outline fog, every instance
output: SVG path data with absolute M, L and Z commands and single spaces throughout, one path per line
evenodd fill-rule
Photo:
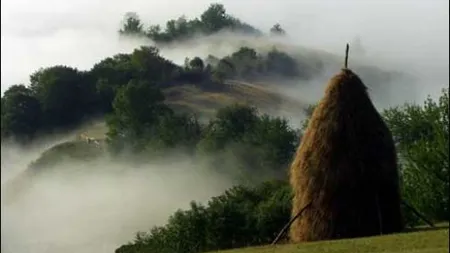
M 449 0 L 402 0 L 390 1 L 322 0 L 288 1 L 282 0 L 250 1 L 224 0 L 219 2 L 225 5 L 227 12 L 264 31 L 268 31 L 273 24 L 278 23 L 287 31 L 290 37 L 277 41 L 288 51 L 315 50 L 330 60 L 323 75 L 301 85 L 286 87 L 299 80 L 284 81 L 277 85 L 276 91 L 305 103 L 313 103 L 321 96 L 327 79 L 339 70 L 346 43 L 360 37 L 367 54 L 360 56 L 350 53 L 350 68 L 356 64 L 370 65 L 387 70 L 395 70 L 407 73 L 410 77 L 386 84 L 383 93 L 370 93 L 379 108 L 400 104 L 406 101 L 420 102 L 429 94 L 436 96 L 449 82 Z M 132 239 L 134 232 L 150 229 L 152 225 L 164 223 L 169 215 L 178 208 L 187 207 L 190 200 L 204 201 L 228 188 L 233 182 L 220 175 L 208 173 L 195 161 L 175 156 L 172 160 L 180 162 L 162 165 L 148 164 L 146 168 L 124 169 L 131 167 L 125 161 L 121 164 L 113 163 L 106 157 L 89 166 L 98 168 L 89 173 L 84 170 L 74 174 L 49 174 L 39 177 L 22 198 L 6 205 L 2 201 L 1 252 L 27 253 L 60 252 L 112 252 L 118 246 Z M 117 34 L 124 12 L 136 11 L 146 24 L 164 24 L 165 20 L 185 14 L 189 19 L 198 16 L 212 1 L 137 0 L 121 1 L 91 0 L 68 1 L 52 0 L 2 0 L 1 6 L 1 94 L 12 84 L 28 83 L 29 75 L 41 67 L 63 64 L 86 70 L 102 59 L 118 53 L 129 52 L 140 45 L 152 43 L 144 40 L 119 40 Z M 193 43 L 162 50 L 162 54 L 177 63 L 182 63 L 185 57 L 214 55 L 223 56 L 234 51 L 242 42 L 263 47 L 274 41 L 250 39 L 223 33 Z M 1 167 L 2 186 L 25 170 L 27 165 L 52 144 L 54 140 L 27 150 L 21 150 L 11 146 L 2 146 Z M 69 172 L 88 165 L 72 164 L 61 166 Z M 285 113 L 292 121 L 299 122 L 297 116 Z M 371 90 L 371 80 L 365 80 L 362 74 L 363 79 Z M 57 138 L 58 143 L 65 138 Z
M 41 252 L 53 253 L 62 252 L 112 252 L 121 245 L 131 240 L 137 231 L 148 231 L 152 226 L 165 224 L 169 215 L 181 208 L 188 208 L 191 200 L 205 202 L 211 197 L 221 194 L 224 190 L 232 186 L 232 181 L 222 175 L 204 170 L 201 164 L 180 156 L 162 164 L 147 164 L 143 166 L 133 166 L 124 161 L 120 163 L 114 162 L 109 158 L 103 157 L 93 162 L 85 163 L 67 162 L 52 169 L 51 173 L 47 173 L 36 175 L 30 180 L 19 181 L 7 174 L 13 173 L 17 176 L 25 168 L 24 164 L 32 161 L 38 152 L 14 150 L 16 155 L 20 151 L 20 157 L 3 155 L 3 148 L 11 151 L 11 147 L 2 147 L 2 196 L 1 251 L 6 253 Z M 22 188 L 8 186 L 14 179 Z
M 396 67 L 418 73 L 423 82 L 418 87 L 420 97 L 436 93 L 444 86 L 448 86 L 449 52 L 448 0 L 397 0 L 392 2 L 370 0 L 362 1 L 347 0 L 339 1 L 326 0 L 314 1 L 283 1 L 267 0 L 262 4 L 256 1 L 225 0 L 220 2 L 224 4 L 228 12 L 266 32 L 274 24 L 279 22 L 290 36 L 288 43 L 310 47 L 334 53 L 342 53 L 346 42 L 352 41 L 357 35 L 361 38 L 371 62 L 381 64 L 386 67 Z M 2 92 L 10 85 L 18 83 L 28 83 L 28 76 L 39 68 L 59 64 L 64 64 L 88 70 L 95 63 L 104 58 L 120 52 L 129 52 L 143 41 L 118 41 L 117 32 L 124 13 L 128 11 L 136 11 L 146 24 L 163 24 L 168 18 L 175 18 L 183 14 L 190 18 L 197 16 L 207 7 L 210 1 L 173 1 L 135 0 L 125 1 L 85 0 L 72 2 L 51 0 L 7 0 L 1 2 L 1 88 Z M 205 55 L 214 50 L 204 43 L 191 50 L 180 50 L 180 55 L 168 52 L 164 52 L 179 63 L 187 55 Z

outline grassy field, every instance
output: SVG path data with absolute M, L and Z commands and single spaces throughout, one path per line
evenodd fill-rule
M 168 88 L 163 91 L 166 97 L 166 102 L 170 107 L 178 112 L 194 113 L 202 120 L 208 119 L 215 115 L 216 110 L 235 103 L 248 104 L 257 107 L 260 111 L 265 113 L 282 111 L 288 113 L 296 114 L 308 105 L 302 104 L 290 98 L 277 93 L 266 86 L 260 85 L 255 85 L 251 83 L 232 81 L 227 82 L 227 88 L 219 91 L 207 91 L 190 84 Z M 83 134 L 92 138 L 99 139 L 105 138 L 107 127 L 103 121 L 97 121 L 84 124 L 76 132 L 76 136 Z
M 449 234 L 448 223 L 433 229 L 429 228 L 418 229 L 418 231 L 392 235 L 340 240 L 305 243 L 299 244 L 271 246 L 221 251 L 219 253 L 370 253 L 440 253 L 449 252 Z
M 175 109 L 194 113 L 204 117 L 210 117 L 214 114 L 216 110 L 225 106 L 235 103 L 243 103 L 255 106 L 262 111 L 288 109 L 293 112 L 298 111 L 306 106 L 292 99 L 277 93 L 266 86 L 250 84 L 246 82 L 228 81 L 226 85 L 226 89 L 219 91 L 206 91 L 192 85 L 186 85 L 170 88 L 164 91 L 169 105 Z

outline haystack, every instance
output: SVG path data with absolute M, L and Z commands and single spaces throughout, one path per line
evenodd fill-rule
M 290 169 L 290 181 L 294 191 L 292 216 L 294 216 L 305 206 L 309 205 L 298 219 L 293 222 L 290 229 L 290 239 L 294 242 L 349 238 L 385 234 L 401 231 L 403 227 L 400 205 L 399 179 L 395 147 L 391 133 L 369 98 L 366 87 L 357 75 L 350 70 L 344 69 L 330 80 L 324 96 L 314 111 Z

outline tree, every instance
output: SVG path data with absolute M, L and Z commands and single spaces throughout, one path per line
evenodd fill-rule
M 405 198 L 423 213 L 436 220 L 449 220 L 449 214 L 449 120 L 449 89 L 444 89 L 438 101 L 428 98 L 422 106 L 413 104 L 407 104 L 401 107 L 397 107 L 389 109 L 384 112 L 384 116 L 392 132 L 397 145 L 401 165 L 401 169 L 403 181 L 403 193 Z
M 201 71 L 199 72 L 203 71 L 204 67 L 204 63 L 202 59 L 198 57 L 194 57 L 189 63 L 190 68 L 196 70 Z
M 129 12 L 124 15 L 123 27 L 118 31 L 122 35 L 126 35 L 130 36 L 130 35 L 134 36 L 143 34 L 143 25 L 137 13 L 131 12 Z
M 261 57 L 258 54 L 253 48 L 245 47 L 241 47 L 240 49 L 232 54 L 221 59 L 218 63 L 216 69 L 216 73 L 218 74 L 223 78 L 229 78 L 233 77 L 248 78 L 254 77 L 258 75 L 258 68 L 262 61 Z
M 248 80 L 252 80 L 270 77 L 279 77 L 286 78 L 299 77 L 307 80 L 310 77 L 320 69 L 320 65 L 316 68 L 299 61 L 288 54 L 274 48 L 267 53 L 266 55 L 258 53 L 255 49 L 247 47 L 242 47 L 230 55 L 224 57 L 218 61 L 212 57 L 208 56 L 207 61 L 209 63 L 215 63 L 215 75 L 217 79 L 232 78 L 238 78 Z
M 90 71 L 91 75 L 95 77 L 95 79 L 105 79 L 107 82 L 119 85 L 123 85 L 128 83 L 136 74 L 133 68 L 131 59 L 131 54 L 116 54 L 116 55 L 104 59 L 94 65 Z
M 158 48 L 149 46 L 142 46 L 141 48 L 135 49 L 131 55 L 131 66 L 135 72 L 134 78 L 138 78 L 144 80 L 149 80 L 158 84 L 158 83 L 163 82 L 169 80 L 173 77 L 174 72 L 180 68 L 174 64 L 174 63 L 160 56 Z
M 94 65 L 89 74 L 95 82 L 96 91 L 98 98 L 98 102 L 100 110 L 105 113 L 108 113 L 112 111 L 112 103 L 116 93 L 117 89 L 122 86 L 127 84 L 133 77 L 137 75 L 135 70 L 132 65 L 131 60 L 131 54 L 118 54 L 107 58 Z
M 254 128 L 254 124 L 257 124 L 258 117 L 256 108 L 243 105 L 236 104 L 218 110 L 214 119 L 210 122 L 205 131 L 206 131 L 200 147 L 206 151 L 214 151 L 223 149 L 227 143 L 240 140 L 247 130 L 248 131 Z
M 287 77 L 299 76 L 299 68 L 297 63 L 295 59 L 286 53 L 280 51 L 275 48 L 274 48 L 268 53 L 267 58 L 267 70 L 268 72 L 273 74 L 282 76 Z
M 282 36 L 286 34 L 285 30 L 283 29 L 279 23 L 275 24 L 270 30 L 270 33 L 273 35 Z
M 164 40 L 164 39 L 161 33 L 161 26 L 159 25 L 152 25 L 148 28 L 147 32 L 147 36 L 151 39 L 157 42 Z
M 111 143 L 119 149 L 127 143 L 133 146 L 134 149 L 141 150 L 146 146 L 148 131 L 158 125 L 159 117 L 174 113 L 163 103 L 165 98 L 161 90 L 157 88 L 149 82 L 137 80 L 131 80 L 127 85 L 119 88 L 115 97 L 113 104 L 113 113 L 108 117 L 107 124 L 109 128 L 108 137 Z
M 41 109 L 39 101 L 34 97 L 31 90 L 23 85 L 13 85 L 5 91 L 4 95 L 1 99 L 1 134 L 2 138 L 13 138 L 18 141 L 24 143 L 32 139 L 40 127 L 41 117 Z
M 259 30 L 246 23 L 243 22 L 238 19 L 227 14 L 225 8 L 222 4 L 215 3 L 210 5 L 201 15 L 201 17 L 188 20 L 184 15 L 176 19 L 172 19 L 166 22 L 165 28 L 163 29 L 158 25 L 153 25 L 148 28 L 146 34 L 148 37 L 157 43 L 169 43 L 174 41 L 190 39 L 198 33 L 208 34 L 207 35 L 219 32 L 221 30 L 228 29 L 234 32 L 242 32 L 246 34 L 259 35 L 263 34 Z
M 88 78 L 88 75 L 73 68 L 64 66 L 55 66 L 50 68 L 41 69 L 30 76 L 30 88 L 34 96 L 39 100 L 43 114 L 43 123 L 49 128 L 69 127 L 77 123 L 87 114 L 86 112 L 91 110 L 90 106 L 95 92 L 95 83 L 89 82 L 93 79 Z
M 164 96 L 161 91 L 148 82 L 132 80 L 125 86 L 119 88 L 113 103 L 114 115 L 121 123 L 121 125 L 129 128 L 138 133 L 142 132 L 142 128 L 144 128 L 155 123 L 158 116 L 167 113 L 168 108 L 163 104 Z
M 216 32 L 230 25 L 231 25 L 230 19 L 226 13 L 226 12 L 225 8 L 223 4 L 219 4 L 215 3 L 217 4 L 211 4 L 208 9 L 204 11 L 201 15 L 201 21 L 203 24 L 205 28 L 207 33 L 209 33 Z
M 157 154 L 162 155 L 171 149 L 177 149 L 178 152 L 182 150 L 189 154 L 194 155 L 195 152 L 195 148 L 201 137 L 202 131 L 202 127 L 198 121 L 197 118 L 191 115 L 183 114 L 179 115 L 167 113 L 167 114 L 159 117 L 157 124 L 151 128 L 147 129 L 147 135 L 146 137 L 148 142 L 145 149 L 153 154 Z
M 255 49 L 247 47 L 240 47 L 238 51 L 234 52 L 231 56 L 233 59 L 240 60 L 248 59 L 253 60 L 257 60 L 258 56 L 258 55 Z
M 213 154 L 209 160 L 213 169 L 226 172 L 240 182 L 253 184 L 267 178 L 280 177 L 285 178 L 286 174 L 285 169 L 297 147 L 299 139 L 298 132 L 290 128 L 286 120 L 279 118 L 273 118 L 266 115 L 259 115 L 256 108 L 237 104 L 218 110 L 215 118 L 213 118 L 203 132 L 203 137 L 198 146 L 199 154 Z M 254 177 L 254 173 L 258 173 L 259 177 Z
M 256 149 L 260 149 L 258 156 L 260 157 L 259 161 L 261 162 L 260 167 L 265 167 L 277 171 L 287 167 L 295 152 L 299 143 L 299 133 L 290 127 L 287 120 L 281 118 L 273 117 L 266 115 L 259 116 L 258 122 L 253 130 L 248 132 L 244 137 L 243 141 L 252 145 Z
M 177 28 L 177 32 L 178 36 L 183 37 L 188 37 L 191 32 L 191 28 L 189 23 L 185 16 L 184 15 L 175 20 L 175 27 Z

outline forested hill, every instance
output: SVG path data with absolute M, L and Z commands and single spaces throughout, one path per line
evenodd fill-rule
M 266 46 L 263 50 L 258 42 L 251 48 L 251 40 L 236 48 L 234 52 L 224 57 L 218 57 L 211 55 L 186 58 L 185 65 L 178 65 L 162 56 L 156 46 L 143 46 L 128 54 L 122 53 L 104 59 L 94 65 L 90 70 L 84 71 L 68 66 L 56 66 L 40 69 L 30 75 L 30 84 L 19 84 L 11 86 L 2 96 L 2 139 L 11 138 L 26 142 L 32 139 L 38 134 L 70 129 L 89 119 L 101 117 L 113 112 L 113 100 L 131 84 L 139 84 L 143 87 L 151 87 L 155 91 L 162 89 L 167 96 L 167 102 L 175 109 L 185 112 L 201 114 L 205 108 L 216 109 L 236 102 L 237 97 L 239 101 L 260 107 L 271 107 L 272 111 L 288 108 L 298 111 L 306 105 L 299 100 L 296 107 L 289 102 L 283 108 L 283 101 L 290 100 L 278 94 L 274 94 L 274 90 L 258 89 L 239 84 L 243 81 L 249 83 L 265 82 L 277 87 L 280 82 L 287 81 L 294 85 L 314 79 L 323 74 L 329 65 L 337 62 L 316 54 L 300 53 L 294 50 L 283 51 L 283 46 L 270 45 L 270 40 L 262 40 Z M 164 30 L 158 24 L 145 27 L 137 14 L 127 13 L 123 25 L 119 32 L 123 37 L 144 37 L 152 40 L 162 47 L 169 43 L 200 39 L 199 35 L 213 35 L 225 30 L 249 37 L 286 36 L 286 32 L 277 24 L 266 34 L 238 19 L 226 13 L 224 6 L 220 4 L 212 4 L 200 17 L 190 20 L 182 17 L 168 21 Z M 394 78 L 394 74 L 371 67 L 360 69 L 374 83 L 385 83 Z M 234 87 L 227 85 L 230 79 L 237 80 Z M 194 96 L 191 88 L 173 88 L 183 86 L 195 88 Z M 164 91 L 169 88 L 173 90 Z

